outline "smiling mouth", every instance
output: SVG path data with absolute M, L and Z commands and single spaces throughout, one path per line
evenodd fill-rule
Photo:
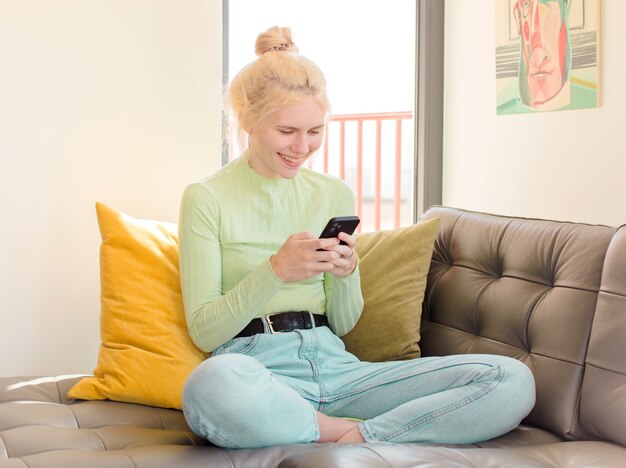
M 293 166 L 299 166 L 303 160 L 289 157 L 281 153 L 277 153 L 281 158 L 282 159 L 290 165 Z

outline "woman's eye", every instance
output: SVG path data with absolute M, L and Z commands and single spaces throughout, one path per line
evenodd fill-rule
M 279 129 L 279 132 L 282 134 L 289 135 L 287 134 L 291 134 L 294 132 L 290 130 L 285 130 Z

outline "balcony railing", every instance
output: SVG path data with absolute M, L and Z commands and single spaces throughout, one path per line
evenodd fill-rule
M 413 143 L 412 112 L 392 112 L 385 113 L 329 115 L 321 164 L 316 160 L 310 165 L 326 173 L 332 173 L 351 184 L 355 194 L 357 212 L 363 222 L 360 228 L 370 230 L 379 230 L 383 227 L 396 227 L 412 223 L 411 204 L 413 164 L 412 151 Z M 388 165 L 383 165 L 384 160 L 391 162 L 392 170 L 383 171 L 383 167 L 389 169 Z M 403 198 L 403 171 L 406 176 Z M 409 138 L 402 138 L 408 129 Z M 370 182 L 366 187 L 364 179 Z M 347 167 L 353 170 L 347 172 Z

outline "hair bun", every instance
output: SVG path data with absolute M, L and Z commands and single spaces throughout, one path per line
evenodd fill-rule
M 275 26 L 268 29 L 257 37 L 255 48 L 255 53 L 259 57 L 268 52 L 279 51 L 292 51 L 297 52 L 298 50 L 292 39 L 291 30 L 287 27 L 281 27 Z

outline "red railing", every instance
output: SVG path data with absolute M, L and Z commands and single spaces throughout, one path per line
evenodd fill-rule
M 374 216 L 373 223 L 369 223 L 375 231 L 381 229 L 382 183 L 383 137 L 382 126 L 383 121 L 395 121 L 394 169 L 393 180 L 393 227 L 399 227 L 401 223 L 401 213 L 402 199 L 401 195 L 402 146 L 402 122 L 406 120 L 412 121 L 412 112 L 392 112 L 386 113 L 329 115 L 323 151 L 323 172 L 330 172 L 329 164 L 331 151 L 334 155 L 336 148 L 329 148 L 330 142 L 338 128 L 339 133 L 338 152 L 338 176 L 346 181 L 346 124 L 350 122 L 356 123 L 356 175 L 354 186 L 357 214 L 363 219 L 364 200 L 363 195 L 364 149 L 363 140 L 364 122 L 372 121 L 375 126 L 375 146 L 374 169 L 373 206 Z

